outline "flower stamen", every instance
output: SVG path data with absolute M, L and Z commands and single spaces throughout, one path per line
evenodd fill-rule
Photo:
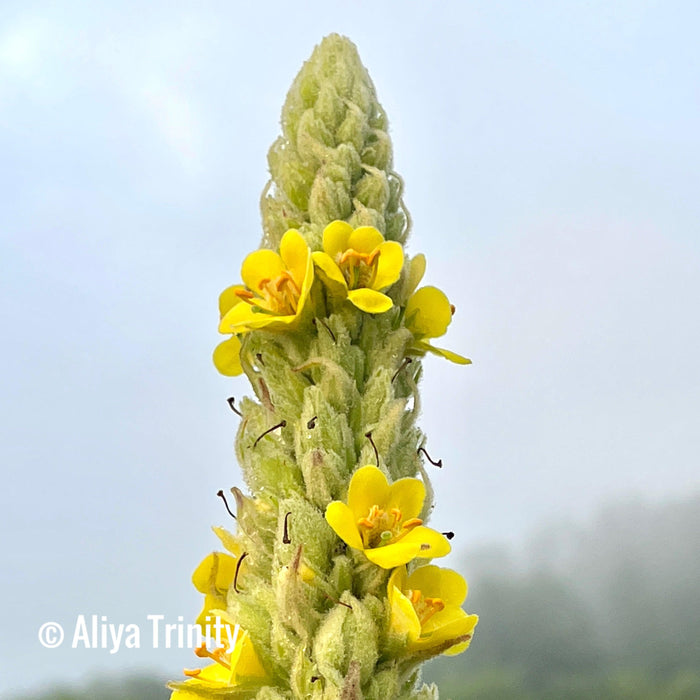
M 209 651 L 205 643 L 195 649 L 195 653 L 198 657 L 211 659 L 230 671 L 231 668 L 229 660 L 225 658 L 225 652 L 224 648 L 218 648 L 213 652 Z
M 275 278 L 265 278 L 260 280 L 258 287 L 267 306 L 269 311 L 286 314 L 295 314 L 297 309 L 298 302 L 301 292 L 298 286 L 288 271 L 284 271 Z
M 410 530 L 414 528 L 423 524 L 422 519 L 418 518 L 412 518 L 402 524 L 402 529 L 406 530 Z
M 361 253 L 351 248 L 344 251 L 340 256 L 338 260 L 338 265 L 350 289 L 356 289 L 362 287 L 371 287 L 376 277 L 378 259 L 381 252 L 377 246 L 371 253 Z
M 241 300 L 251 305 L 253 309 L 263 313 L 289 315 L 296 314 L 301 291 L 291 274 L 287 271 L 284 271 L 274 278 L 262 278 L 258 284 L 259 297 L 248 289 L 238 289 L 234 292 Z
M 250 291 L 246 289 L 238 289 L 234 292 L 240 299 L 248 303 L 254 303 L 250 300 L 254 299 L 254 294 Z
M 445 607 L 445 602 L 440 598 L 423 597 L 421 590 L 410 590 L 405 593 L 412 605 L 418 617 L 422 627 L 435 613 L 442 611 Z
M 364 542 L 372 547 L 379 547 L 394 543 L 398 541 L 415 527 L 422 525 L 423 521 L 418 518 L 412 518 L 402 523 L 402 513 L 400 509 L 394 508 L 386 512 L 377 505 L 373 505 L 370 509 L 368 515 L 357 520 L 358 527 L 362 528 L 361 533 Z

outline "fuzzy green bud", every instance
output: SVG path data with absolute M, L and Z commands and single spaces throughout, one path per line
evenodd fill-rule
M 369 224 L 379 229 L 388 240 L 405 241 L 408 231 L 408 218 L 400 198 L 401 182 L 392 169 L 392 151 L 384 112 L 377 99 L 375 88 L 352 43 L 339 35 L 330 35 L 323 40 L 298 74 L 288 94 L 282 113 L 282 136 L 273 145 L 268 155 L 271 181 L 261 202 L 265 245 L 275 249 L 285 231 L 292 227 L 298 228 L 313 249 L 320 249 L 320 233 L 327 224 L 336 219 L 350 220 L 354 225 Z

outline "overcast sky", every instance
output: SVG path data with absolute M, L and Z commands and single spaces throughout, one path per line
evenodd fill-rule
M 89 674 L 152 666 L 171 678 L 194 662 L 189 651 L 43 649 L 36 640 L 39 625 L 53 619 L 72 631 L 77 615 L 105 614 L 110 622 L 146 624 L 146 614 L 193 619 L 201 602 L 188 581 L 195 564 L 217 544 L 208 526 L 227 522 L 215 491 L 241 483 L 232 448 L 237 421 L 224 400 L 247 392 L 245 381 L 224 379 L 212 367 L 219 291 L 239 278 L 240 263 L 261 237 L 257 200 L 266 180 L 266 150 L 277 136 L 280 106 L 297 71 L 322 36 L 334 30 L 354 39 L 390 118 L 397 169 L 406 181 L 405 201 L 415 221 L 409 251 L 428 255 L 426 282 L 444 288 L 458 309 L 443 346 L 474 358 L 473 366 L 459 367 L 433 357 L 426 360 L 422 420 L 431 453 L 446 465 L 433 471 L 437 502 L 433 524 L 456 532 L 455 549 L 490 540 L 516 540 L 540 521 L 564 515 L 583 520 L 604 501 L 637 496 L 658 501 L 699 490 L 700 340 L 700 76 L 696 2 L 460 2 L 154 3 L 3 2 L 0 11 L 0 317 L 2 321 L 2 524 L 0 692 Z

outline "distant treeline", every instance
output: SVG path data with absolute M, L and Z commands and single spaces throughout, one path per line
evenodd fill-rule
M 471 582 L 467 608 L 481 617 L 471 649 L 456 658 L 442 657 L 428 665 L 424 679 L 439 683 L 443 700 L 697 700 L 700 696 L 700 495 L 663 506 L 632 503 L 613 505 L 601 511 L 591 526 L 580 528 L 562 522 L 542 529 L 517 552 L 496 545 L 467 553 L 460 569 Z M 117 683 L 100 683 L 79 691 L 56 691 L 25 696 L 24 700 L 164 700 L 170 695 L 159 681 L 126 679 Z
M 700 698 L 700 495 L 677 502 L 661 505 L 634 503 L 612 505 L 601 511 L 591 526 L 580 528 L 564 523 L 541 529 L 517 554 L 501 547 L 483 548 L 466 555 L 462 568 L 471 583 L 467 609 L 481 615 L 472 648 L 456 659 L 440 658 L 427 667 L 425 678 L 440 684 L 442 698 L 492 700 L 605 699 L 626 700 L 688 700 Z

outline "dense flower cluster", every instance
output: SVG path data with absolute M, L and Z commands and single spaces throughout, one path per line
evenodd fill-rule
M 344 221 L 335 220 L 323 230 L 323 251 L 311 253 L 302 236 L 295 230 L 286 231 L 281 241 L 279 253 L 265 249 L 257 250 L 246 257 L 241 268 L 241 277 L 246 285 L 233 285 L 222 292 L 219 302 L 221 318 L 219 330 L 222 334 L 234 334 L 214 349 L 214 364 L 223 375 L 235 376 L 243 372 L 240 359 L 241 337 L 251 331 L 266 328 L 270 330 L 293 330 L 303 316 L 315 275 L 323 281 L 323 290 L 317 289 L 319 297 L 325 294 L 330 307 L 346 299 L 360 310 L 374 314 L 387 312 L 396 306 L 391 297 L 380 291 L 392 285 L 399 279 L 404 263 L 403 249 L 397 242 L 387 241 L 375 227 L 365 226 L 354 229 Z M 452 319 L 454 309 L 443 292 L 436 287 L 428 286 L 414 291 L 425 271 L 425 257 L 421 254 L 412 258 L 408 289 L 411 295 L 401 308 L 403 323 L 415 336 L 410 350 L 418 356 L 430 352 L 459 364 L 470 364 L 470 360 L 448 350 L 433 347 L 426 340 L 444 335 Z M 318 308 L 319 298 L 313 306 Z

